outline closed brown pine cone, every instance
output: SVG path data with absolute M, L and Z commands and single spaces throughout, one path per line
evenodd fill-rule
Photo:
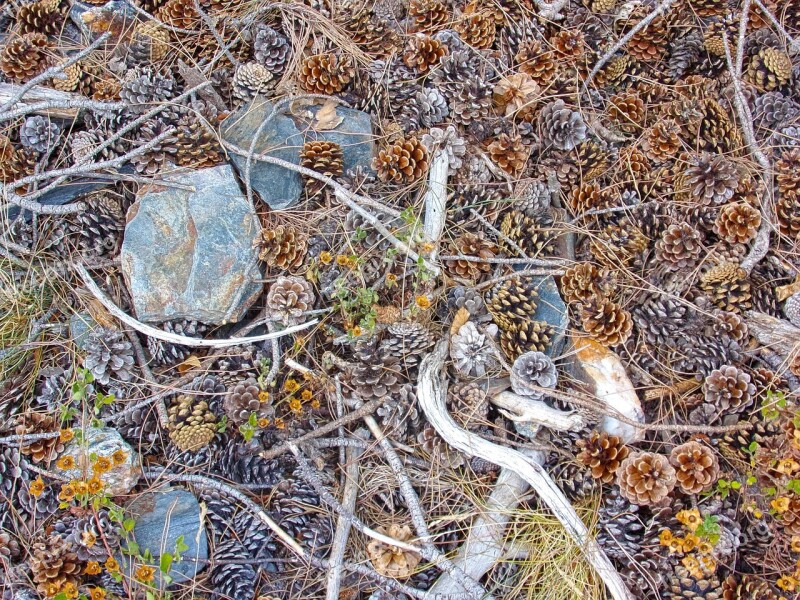
M 524 169 L 529 153 L 527 149 L 518 135 L 512 136 L 502 134 L 489 144 L 487 149 L 490 156 L 497 165 L 506 172 L 512 175 L 518 175 Z
M 759 210 L 745 203 L 737 203 L 724 205 L 718 215 L 715 223 L 717 234 L 723 239 L 731 243 L 747 243 L 755 238 L 758 229 L 761 223 L 761 214 Z
M 584 303 L 581 313 L 582 326 L 585 332 L 602 344 L 611 346 L 626 342 L 631 333 L 633 324 L 630 314 L 619 305 L 610 300 L 600 297 L 593 297 Z
M 380 151 L 377 157 L 373 159 L 373 167 L 382 181 L 390 181 L 398 183 L 409 183 L 421 177 L 427 172 L 429 159 L 427 150 L 416 137 L 409 137 L 396 142 L 385 149 Z
M 497 251 L 497 246 L 481 236 L 467 232 L 454 240 L 452 248 L 452 254 L 485 259 L 494 257 Z M 482 274 L 490 272 L 492 267 L 491 263 L 473 262 L 457 259 L 444 261 L 446 268 L 452 275 L 473 281 L 477 280 Z
M 717 458 L 712 449 L 696 441 L 690 441 L 673 448 L 670 454 L 670 462 L 676 470 L 676 477 L 678 484 L 682 491 L 688 494 L 697 494 L 710 488 L 715 482 L 719 475 L 719 466 Z
M 419 34 L 409 37 L 403 55 L 403 62 L 410 68 L 414 69 L 420 73 L 426 73 L 432 67 L 439 63 L 439 61 L 447 52 L 447 47 L 437 40 L 426 35 Z
M 354 71 L 351 58 L 345 57 L 340 57 L 334 54 L 327 53 L 310 56 L 302 62 L 298 76 L 301 86 L 308 92 L 328 95 L 340 92 L 353 79 Z
M 302 262 L 306 253 L 307 243 L 306 237 L 292 226 L 279 224 L 276 228 L 262 229 L 259 258 L 269 266 L 287 270 L 296 269 Z
M 46 36 L 40 33 L 30 33 L 24 35 L 11 38 L 6 43 L 0 55 L 0 69 L 6 77 L 18 83 L 26 82 L 44 71 L 53 64 L 49 43 Z
M 577 441 L 577 445 L 580 451 L 577 455 L 577 460 L 591 470 L 592 477 L 606 483 L 610 483 L 623 460 L 628 456 L 629 450 L 622 442 L 620 438 L 604 432 L 593 431 L 589 437 Z
M 628 456 L 621 464 L 617 472 L 617 481 L 621 494 L 631 502 L 640 506 L 654 505 L 663 502 L 673 490 L 676 484 L 676 473 L 666 457 L 659 454 L 648 452 L 638 452 Z

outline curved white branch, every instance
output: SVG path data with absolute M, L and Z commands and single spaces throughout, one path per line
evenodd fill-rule
M 521 396 L 510 391 L 503 391 L 490 398 L 490 402 L 499 407 L 504 414 L 512 421 L 530 423 L 543 426 L 560 431 L 577 431 L 586 425 L 586 419 L 580 414 L 574 411 L 564 411 L 552 408 L 542 401 L 529 396 Z

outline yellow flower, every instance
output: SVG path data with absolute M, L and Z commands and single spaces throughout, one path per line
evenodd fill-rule
M 702 554 L 710 554 L 713 550 L 713 545 L 708 542 L 701 541 L 697 548 L 698 552 Z
M 333 255 L 328 251 L 322 251 L 319 256 L 320 262 L 323 264 L 327 265 L 331 263 L 333 259 Z
M 29 488 L 29 493 L 35 497 L 39 497 L 43 492 L 45 486 L 41 476 L 40 476 L 30 483 Z
M 354 326 L 350 331 L 350 335 L 353 337 L 360 337 L 363 333 L 362 328 L 359 326 Z
M 779 461 L 776 470 L 781 473 L 789 475 L 793 474 L 799 467 L 800 469 L 800 464 L 791 458 L 786 458 Z
M 716 570 L 717 565 L 716 561 L 712 556 L 704 555 L 699 557 L 699 562 L 700 566 L 704 573 L 708 576 L 712 575 Z
M 84 572 L 88 575 L 96 575 L 101 573 L 101 567 L 97 561 L 88 561 Z
M 111 470 L 112 466 L 112 462 L 110 458 L 102 456 L 96 458 L 96 460 L 92 467 L 93 472 L 98 475 L 106 473 Z
M 303 410 L 301 401 L 297 398 L 292 398 L 289 403 L 289 408 L 292 412 L 297 413 L 302 413 Z
M 270 394 L 266 391 L 260 391 L 258 395 L 258 398 L 260 402 L 264 403 L 268 402 L 270 398 Z
M 682 510 L 678 512 L 676 516 L 677 520 L 694 533 L 702 521 L 699 510 L 695 509 L 689 510 Z
M 71 599 L 78 598 L 78 590 L 76 586 L 73 582 L 65 582 L 63 586 L 60 591 L 65 597 Z
M 301 398 L 303 401 L 307 401 L 311 399 L 313 395 L 313 394 L 310 390 L 306 389 L 301 392 Z
M 771 501 L 771 505 L 774 510 L 780 514 L 784 513 L 789 508 L 790 502 L 789 497 L 782 496 L 775 499 Z
M 59 500 L 69 502 L 73 500 L 75 496 L 75 489 L 73 483 L 69 483 L 65 484 L 62 484 L 61 490 L 59 494 Z
M 50 582 L 45 585 L 45 595 L 51 597 L 56 595 L 60 592 L 60 588 L 58 584 L 54 582 Z
M 92 588 L 90 591 L 90 600 L 105 600 L 106 596 L 106 591 L 101 588 Z
M 283 418 L 278 417 L 274 420 L 274 424 L 277 429 L 281 430 L 285 429 L 286 426 Z
M 416 306 L 422 310 L 426 310 L 431 307 L 431 302 L 427 296 L 422 295 L 418 295 L 415 300 Z
M 800 553 L 800 536 L 792 536 L 791 541 L 791 548 L 792 552 L 799 553 Z
M 685 556 L 681 561 L 682 565 L 688 570 L 690 575 L 696 579 L 700 579 L 702 577 L 702 573 L 701 566 L 699 562 L 695 557 L 691 556 Z
M 670 553 L 675 553 L 682 552 L 683 548 L 684 538 L 680 537 L 673 537 L 667 545 Z
M 141 565 L 136 569 L 135 576 L 138 580 L 145 582 L 151 582 L 154 578 L 155 572 L 155 568 L 151 566 L 145 565 Z
M 258 427 L 263 428 L 261 429 L 268 427 L 271 421 L 267 418 L 259 418 L 257 422 Z
M 84 531 L 81 535 L 81 543 L 88 548 L 92 548 L 97 542 L 97 538 L 95 534 L 90 531 Z
M 95 475 L 87 483 L 87 490 L 89 494 L 96 494 L 102 491 L 104 485 L 102 481 Z
M 123 464 L 127 459 L 128 455 L 123 449 L 118 449 L 112 453 L 111 457 L 112 463 L 116 466 Z
M 59 439 L 61 443 L 66 443 L 70 441 L 74 438 L 74 431 L 70 428 L 66 428 L 59 431 Z
M 430 252 L 434 250 L 435 246 L 432 242 L 426 242 L 421 245 L 421 251 L 424 252 Z
M 690 533 L 685 536 L 683 543 L 683 552 L 690 552 L 696 548 L 700 541 L 696 535 Z
M 319 409 L 320 407 L 320 400 L 315 398 L 310 404 L 311 408 L 315 410 Z
M 795 578 L 791 576 L 783 576 L 777 580 L 776 585 L 781 589 L 785 591 L 794 592 L 799 582 Z
M 356 257 L 348 257 L 347 262 L 347 267 L 350 269 L 355 269 L 358 265 L 358 261 Z
M 64 470 L 69 470 L 75 468 L 75 460 L 73 456 L 69 455 L 66 455 L 61 457 L 56 461 L 56 465 L 59 469 Z
M 339 266 L 343 267 L 347 265 L 348 261 L 349 260 L 347 256 L 343 255 L 337 255 L 336 258 L 336 264 Z
M 71 484 L 75 490 L 76 495 L 86 495 L 88 492 L 88 484 L 84 481 L 74 480 Z
M 397 275 L 396 275 L 392 273 L 387 273 L 385 277 L 385 283 L 387 287 L 391 289 L 397 282 Z
M 660 544 L 663 546 L 667 546 L 673 541 L 674 537 L 672 533 L 669 529 L 664 529 L 659 535 Z
M 105 567 L 108 572 L 114 573 L 119 571 L 119 564 L 114 557 L 109 557 L 105 562 Z
M 284 384 L 284 388 L 288 393 L 293 393 L 300 389 L 300 384 L 294 379 L 288 379 Z

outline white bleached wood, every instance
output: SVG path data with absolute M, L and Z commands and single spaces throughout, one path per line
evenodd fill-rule
M 504 415 L 512 421 L 529 423 L 543 426 L 560 431 L 577 431 L 586 425 L 586 420 L 584 416 L 574 411 L 563 411 L 550 407 L 542 401 L 529 396 L 521 396 L 510 391 L 503 391 L 490 398 L 490 402 L 500 408 Z
M 441 237 L 444 230 L 446 215 L 447 183 L 449 164 L 449 160 L 447 152 L 443 150 L 437 150 L 434 155 L 429 171 L 428 189 L 424 198 L 425 213 L 423 230 L 426 241 L 437 244 Z M 437 252 L 434 248 L 433 255 Z

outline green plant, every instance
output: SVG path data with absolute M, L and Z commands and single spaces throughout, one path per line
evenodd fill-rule
M 356 325 L 368 331 L 372 331 L 376 324 L 376 313 L 374 307 L 378 300 L 378 294 L 374 289 L 365 287 L 353 290 L 348 287 L 344 277 L 336 280 L 334 296 L 337 308 L 341 311 L 346 322 L 352 325 Z
M 771 421 L 777 419 L 780 414 L 780 409 L 786 409 L 787 403 L 784 393 L 782 391 L 774 392 L 771 390 L 767 390 L 765 399 L 762 403 L 760 411 L 762 417 L 767 421 Z
M 710 515 L 705 517 L 702 523 L 698 527 L 695 533 L 700 537 L 707 540 L 712 544 L 716 544 L 719 540 L 721 531 L 721 528 L 718 522 L 718 516 Z

